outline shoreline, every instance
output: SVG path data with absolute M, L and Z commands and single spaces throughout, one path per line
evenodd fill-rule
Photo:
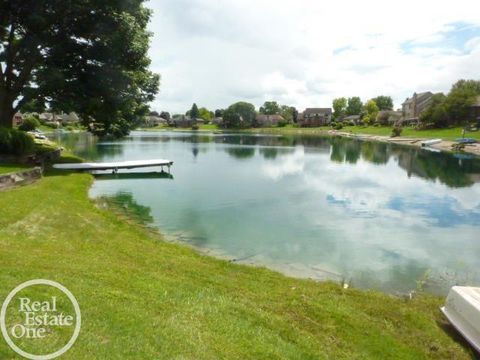
M 453 154 L 466 154 L 480 157 L 480 141 L 474 144 L 467 144 L 462 151 L 456 151 L 451 146 L 457 143 L 455 141 L 442 139 L 442 142 L 426 147 L 422 147 L 421 142 L 434 139 L 434 137 L 401 136 L 393 137 L 386 135 L 371 134 L 358 132 L 357 134 L 353 132 L 323 128 L 296 128 L 291 127 L 287 128 L 260 128 L 238 129 L 202 129 L 194 130 L 186 128 L 143 128 L 134 131 L 156 132 L 169 131 L 176 132 L 209 133 L 227 133 L 250 134 L 255 134 L 259 135 L 263 134 L 280 135 L 285 136 L 292 135 L 315 136 L 340 136 L 365 141 L 373 141 L 389 143 L 433 151 L 447 152 Z

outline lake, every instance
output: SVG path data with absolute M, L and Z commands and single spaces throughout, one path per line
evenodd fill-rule
M 283 136 L 178 132 L 134 132 L 128 138 L 116 141 L 100 141 L 87 134 L 59 134 L 54 138 L 88 160 L 111 161 L 163 158 L 175 161 L 170 175 L 150 173 L 159 169 L 134 170 L 136 174 L 98 177 L 90 191 L 91 198 L 106 197 L 135 212 L 142 220 L 159 229 L 170 240 L 186 243 L 205 253 L 238 262 L 265 266 L 292 276 L 345 282 L 355 287 L 378 289 L 393 293 L 404 293 L 417 288 L 444 295 L 449 286 L 456 284 L 480 285 L 480 160 L 464 155 L 446 154 L 382 143 L 368 142 L 338 137 Z

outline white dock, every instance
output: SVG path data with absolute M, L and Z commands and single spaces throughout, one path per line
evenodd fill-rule
M 173 161 L 162 159 L 152 159 L 150 160 L 139 160 L 127 161 L 115 162 L 93 163 L 77 163 L 55 164 L 52 167 L 56 169 L 67 170 L 92 171 L 99 170 L 111 170 L 116 172 L 120 169 L 129 169 L 147 167 L 161 167 L 165 166 L 169 168 L 173 163 Z

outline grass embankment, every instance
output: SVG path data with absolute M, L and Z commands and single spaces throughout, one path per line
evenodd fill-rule
M 439 129 L 419 130 L 409 127 L 405 127 L 402 131 L 401 137 L 422 138 L 439 138 L 452 141 L 462 137 L 462 127 Z M 305 128 L 288 125 L 284 127 L 256 128 L 245 129 L 241 132 L 266 133 L 271 133 L 289 135 L 299 134 L 306 135 L 316 135 L 325 134 L 333 128 L 327 126 L 323 127 Z M 345 126 L 339 131 L 359 134 L 385 136 L 390 136 L 392 132 L 392 127 L 360 126 Z M 140 130 L 151 131 L 169 130 L 178 131 L 191 131 L 191 128 L 180 128 L 170 127 L 162 125 L 157 127 L 149 128 L 143 128 Z M 205 125 L 200 125 L 198 130 L 208 131 L 225 130 L 214 124 L 209 124 Z M 465 137 L 473 138 L 480 141 L 480 131 L 466 132 Z
M 462 137 L 462 128 L 460 127 L 441 129 L 419 130 L 409 127 L 404 127 L 401 134 L 402 137 L 421 138 L 440 138 L 444 140 L 454 140 Z M 305 128 L 289 126 L 285 126 L 286 127 L 249 129 L 252 132 L 286 134 L 285 135 L 291 134 L 316 135 L 328 132 L 332 128 L 328 127 Z M 392 131 L 392 127 L 380 127 L 370 126 L 366 127 L 362 126 L 347 126 L 338 131 L 345 132 L 350 132 L 355 134 L 359 134 L 385 136 L 390 136 Z M 464 136 L 476 139 L 480 141 L 480 131 L 473 132 L 467 132 Z
M 238 265 L 200 255 L 185 246 L 166 243 L 153 231 L 120 218 L 112 212 L 98 208 L 86 195 L 93 178 L 86 174 L 63 174 L 50 172 L 41 180 L 32 185 L 13 189 L 0 194 L 0 299 L 4 299 L 12 288 L 27 280 L 41 278 L 58 281 L 71 290 L 78 300 L 82 311 L 82 331 L 74 347 L 64 355 L 64 359 L 159 359 L 164 358 L 201 359 L 224 358 L 232 359 L 289 358 L 293 359 L 346 358 L 405 358 L 468 358 L 470 354 L 441 328 L 446 324 L 439 311 L 442 299 L 424 295 L 410 302 L 377 292 L 342 288 L 335 284 L 289 278 L 269 270 Z M 14 354 L 2 339 L 0 343 L 0 359 L 13 358 Z
M 11 173 L 12 172 L 16 172 L 24 170 L 31 168 L 32 167 L 28 165 L 16 164 L 4 164 L 0 163 L 0 175 L 3 174 Z

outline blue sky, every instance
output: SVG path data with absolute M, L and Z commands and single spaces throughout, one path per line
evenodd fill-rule
M 461 78 L 479 78 L 478 65 L 480 61 L 480 3 L 476 0 L 459 0 L 448 2 L 404 0 L 398 5 L 376 0 L 357 2 L 346 0 L 327 1 L 299 0 L 294 2 L 269 0 L 151 0 L 146 4 L 155 11 L 149 28 L 153 33 L 151 54 L 153 70 L 162 75 L 161 91 L 152 105 L 153 109 L 174 112 L 185 112 L 193 102 L 212 109 L 223 108 L 236 101 L 245 100 L 259 106 L 266 100 L 275 100 L 283 104 L 293 105 L 302 110 L 306 107 L 331 106 L 332 99 L 339 96 L 359 96 L 364 100 L 382 94 L 393 96 L 396 107 L 415 91 L 448 91 L 452 83 Z

